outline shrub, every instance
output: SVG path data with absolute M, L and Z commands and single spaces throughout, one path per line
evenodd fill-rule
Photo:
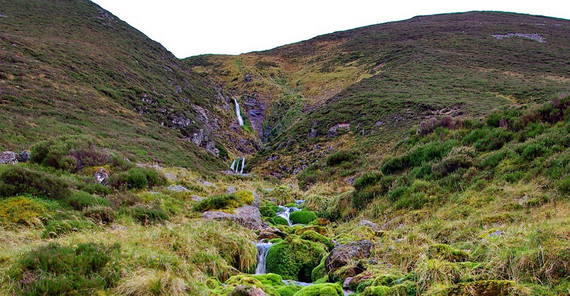
M 120 277 L 119 267 L 115 265 L 119 252 L 119 245 L 108 246 L 92 243 L 78 244 L 77 247 L 63 246 L 56 244 L 41 246 L 24 255 L 10 272 L 10 277 L 15 281 L 17 292 L 23 295 L 94 295 L 98 291 L 113 287 Z
M 482 151 L 489 151 L 496 150 L 502 148 L 504 144 L 511 140 L 512 136 L 512 133 L 507 131 L 502 128 L 496 128 L 485 134 L 485 136 L 477 141 L 474 145 L 475 149 Z
M 142 169 L 138 168 L 131 168 L 127 173 L 127 178 L 126 180 L 128 184 L 129 188 L 141 189 L 145 188 L 149 186 L 149 182 L 145 173 Z
M 94 206 L 83 209 L 83 216 L 92 220 L 96 223 L 103 224 L 109 224 L 115 221 L 116 215 L 115 211 L 111 207 L 105 206 Z
M 329 166 L 336 166 L 341 164 L 344 162 L 350 162 L 355 160 L 359 158 L 359 154 L 357 151 L 353 151 L 343 150 L 344 151 L 340 151 L 330 154 L 326 159 L 326 164 Z
M 131 168 L 125 173 L 120 173 L 116 175 L 111 178 L 111 186 L 115 188 L 141 189 L 154 187 L 155 186 L 161 186 L 166 184 L 166 178 L 158 173 L 156 170 L 148 168 Z
M 354 185 L 355 189 L 357 190 L 361 190 L 366 187 L 376 184 L 383 176 L 384 175 L 380 172 L 366 172 L 360 177 L 355 180 Z
M 488 168 L 492 168 L 496 167 L 499 163 L 508 157 L 512 154 L 512 152 L 508 150 L 501 150 L 490 155 L 481 162 L 481 166 Z
M 453 172 L 460 168 L 467 168 L 472 166 L 475 153 L 474 149 L 470 147 L 454 147 L 448 156 L 445 157 L 440 161 L 432 166 L 432 171 L 443 176 Z
M 293 224 L 307 224 L 316 219 L 317 217 L 315 213 L 311 211 L 307 211 L 304 210 L 300 211 L 296 211 L 291 213 L 290 215 L 290 219 Z
M 239 207 L 240 205 L 235 194 L 221 194 L 223 195 L 218 195 L 206 198 L 202 200 L 194 206 L 194 210 L 198 211 L 203 212 L 211 210 L 226 209 L 231 209 Z
M 97 148 L 98 144 L 91 139 L 79 136 L 63 137 L 56 140 L 50 140 L 38 143 L 31 148 L 31 161 L 42 165 L 68 171 L 75 172 L 86 166 L 98 166 L 108 164 L 110 160 L 110 155 L 99 148 Z
M 20 225 L 33 226 L 42 224 L 41 218 L 45 217 L 50 211 L 51 205 L 45 201 L 38 199 L 21 196 L 13 197 L 0 201 L 0 225 L 5 227 L 10 226 Z
M 140 205 L 142 206 L 136 206 L 131 208 L 130 211 L 131 216 L 138 222 L 146 226 L 152 224 L 161 222 L 165 220 L 168 220 L 168 216 L 162 209 L 150 208 Z
M 570 176 L 566 175 L 568 176 L 566 176 L 558 181 L 558 187 L 561 193 L 562 192 L 564 194 L 570 194 Z
M 100 183 L 89 183 L 84 186 L 83 186 L 82 190 L 91 194 L 102 195 L 104 196 L 112 193 L 111 189 L 108 187 Z
M 546 150 L 542 144 L 543 143 L 533 143 L 528 145 L 527 145 L 522 152 L 521 155 L 522 158 L 527 161 L 531 161 L 538 157 L 542 155 L 545 151 Z
M 46 225 L 44 230 L 42 233 L 42 238 L 54 238 L 74 232 L 81 231 L 85 229 L 90 229 L 94 227 L 93 223 L 85 220 L 55 220 Z
M 63 179 L 40 172 L 20 167 L 12 166 L 0 174 L 0 196 L 6 197 L 24 194 L 28 194 L 40 197 L 45 197 L 53 199 L 66 199 L 70 194 L 69 186 Z
M 87 207 L 96 206 L 109 206 L 111 205 L 110 201 L 104 198 L 97 197 L 83 191 L 76 191 L 65 201 L 76 210 L 80 211 Z

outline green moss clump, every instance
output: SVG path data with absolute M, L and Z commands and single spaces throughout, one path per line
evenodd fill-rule
M 329 251 L 333 248 L 334 248 L 334 245 L 329 238 L 316 232 L 312 230 L 311 231 L 307 231 L 302 234 L 300 238 L 307 240 L 320 243 L 324 245 Z
M 466 251 L 456 249 L 448 245 L 444 244 L 438 244 L 429 246 L 426 253 L 430 259 L 441 259 L 446 260 L 452 262 L 463 262 L 469 259 L 469 255 Z
M 317 218 L 316 214 L 314 213 L 315 212 L 302 210 L 303 211 L 296 211 L 290 214 L 290 219 L 293 224 L 307 224 L 311 222 Z
M 13 197 L 0 201 L 0 225 L 7 227 L 21 225 L 33 226 L 42 224 L 42 218 L 47 216 L 51 211 L 52 205 L 43 200 L 20 196 L 16 197 Z
M 311 274 L 314 268 L 321 262 L 322 258 L 326 256 L 326 252 L 321 244 L 301 239 L 298 236 L 292 235 L 285 240 L 274 245 L 269 249 L 266 260 L 267 264 L 267 271 L 271 273 L 275 273 L 280 275 L 284 278 L 307 282 L 311 282 Z
M 326 256 L 324 256 L 318 266 L 317 266 L 312 270 L 311 275 L 312 282 L 315 282 L 328 276 L 325 268 L 325 264 Z
M 288 221 L 285 218 L 278 216 L 271 218 L 272 223 L 275 225 L 284 225 L 288 226 L 289 225 Z
M 270 218 L 276 216 L 276 212 L 273 206 L 261 206 L 260 209 L 261 215 L 264 217 L 268 217 Z
M 344 294 L 342 288 L 339 284 L 327 283 L 317 284 L 309 286 L 303 288 L 294 295 L 296 296 L 343 296 Z
M 467 283 L 461 283 L 454 285 L 435 294 L 436 295 L 468 296 L 469 295 L 495 295 L 499 296 L 514 295 L 523 295 L 523 293 L 517 292 L 517 287 L 514 281 L 496 280 L 485 280 L 483 281 L 478 281 Z

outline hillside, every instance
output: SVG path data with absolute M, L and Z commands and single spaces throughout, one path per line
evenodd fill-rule
M 566 20 L 499 12 L 474 12 L 428 16 L 334 33 L 267 51 L 234 56 L 201 56 L 178 60 L 164 48 L 93 3 L 82 0 L 33 1 L 15 0 L 0 3 L 0 295 L 261 296 L 355 296 L 480 295 L 570 295 L 570 22 Z
M 48 6 L 43 1 L 6 1 L 2 4 L 0 22 L 0 84 L 2 89 L 0 115 L 1 151 L 29 149 L 32 144 L 47 138 L 68 135 L 83 135 L 102 141 L 105 146 L 135 161 L 182 165 L 205 171 L 226 168 L 227 148 L 238 143 L 231 143 L 226 131 L 235 118 L 232 101 L 199 76 L 183 67 L 178 59 L 160 45 L 90 1 L 51 1 Z
M 251 105 L 262 103 L 265 107 L 262 136 L 267 147 L 255 161 L 256 170 L 289 175 L 326 156 L 324 146 L 334 150 L 340 147 L 367 151 L 382 151 L 390 141 L 396 141 L 411 127 L 433 117 L 478 117 L 500 107 L 550 100 L 570 90 L 569 40 L 570 23 L 566 20 L 499 12 L 470 12 L 416 17 L 409 20 L 377 25 L 324 35 L 310 40 L 262 52 L 257 52 L 236 56 L 201 56 L 188 58 L 185 62 L 197 71 L 214 78 L 229 91 Z M 280 160 L 266 161 L 274 155 L 279 155 Z M 522 36 L 500 37 L 518 33 Z M 311 147 L 320 147 L 316 153 Z M 346 136 L 336 137 L 347 132 Z

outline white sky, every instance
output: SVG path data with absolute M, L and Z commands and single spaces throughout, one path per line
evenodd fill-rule
M 537 1 L 521 0 L 512 1 L 490 0 L 455 0 L 451 1 L 431 0 L 416 1 L 396 0 L 387 1 L 359 0 L 289 0 L 283 1 L 265 0 L 92 0 L 167 48 L 179 58 L 208 53 L 223 54 L 235 54 L 268 49 L 287 44 L 312 38 L 318 35 L 369 25 L 392 21 L 407 19 L 417 15 L 423 15 L 476 10 L 491 10 L 535 14 L 570 19 L 570 1 L 558 0 L 541 0 Z

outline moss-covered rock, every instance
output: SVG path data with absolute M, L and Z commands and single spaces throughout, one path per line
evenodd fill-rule
M 317 266 L 312 270 L 311 275 L 312 282 L 315 282 L 327 276 L 327 273 L 325 269 L 325 261 L 326 257 L 323 257 L 318 266 Z
M 330 237 L 332 236 L 332 232 L 326 227 L 318 226 L 308 226 L 304 227 L 299 227 L 295 228 L 295 232 L 293 232 L 297 235 L 301 235 L 306 232 L 310 231 L 314 231 L 324 236 Z
M 272 296 L 283 296 L 277 291 L 281 288 L 285 286 L 282 277 L 276 274 L 251 275 L 247 274 L 241 274 L 230 277 L 225 283 L 225 285 L 211 285 L 215 288 L 212 289 L 215 295 L 251 295 L 244 292 L 253 291 L 260 292 L 256 289 L 262 290 L 265 295 Z M 253 295 L 260 295 L 259 294 L 250 294 Z
M 280 275 L 284 278 L 307 282 L 311 282 L 311 273 L 316 266 L 320 263 L 323 257 L 327 254 L 322 244 L 302 239 L 296 235 L 291 235 L 285 240 L 274 245 L 269 249 L 266 260 L 267 267 L 267 271 L 271 273 L 275 273 Z
M 329 238 L 316 232 L 312 230 L 304 232 L 301 236 L 301 238 L 307 240 L 320 243 L 324 245 L 329 251 L 333 248 L 334 248 L 334 245 Z
M 321 284 L 317 284 L 305 287 L 301 289 L 301 290 L 294 294 L 294 296 L 344 296 L 342 288 L 339 284 L 326 283 Z
M 498 280 L 484 280 L 482 281 L 478 281 L 467 283 L 460 283 L 447 288 L 442 289 L 436 292 L 429 294 L 434 295 L 466 296 L 473 295 L 491 295 L 495 296 L 518 295 L 524 295 L 521 290 L 517 287 L 516 283 L 512 281 Z
M 316 214 L 314 213 L 315 212 L 302 210 L 303 211 L 296 211 L 290 214 L 290 219 L 293 224 L 307 224 L 311 222 L 317 218 Z
M 271 222 L 275 225 L 283 225 L 287 226 L 289 225 L 288 221 L 285 218 L 278 216 L 271 218 Z

